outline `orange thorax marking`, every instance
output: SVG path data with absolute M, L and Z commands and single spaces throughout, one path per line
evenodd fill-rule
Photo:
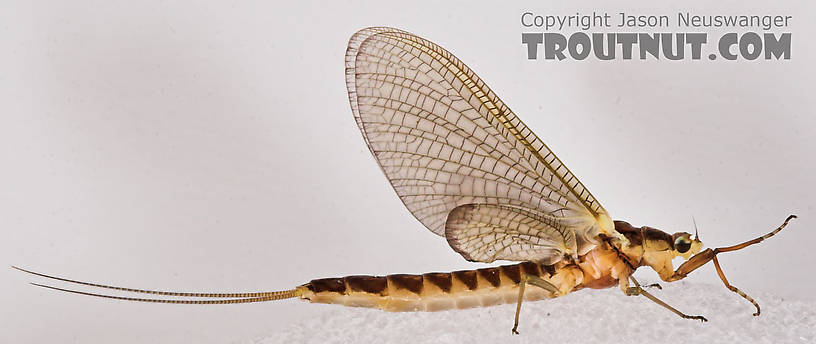
M 600 289 L 612 287 L 618 285 L 620 277 L 627 278 L 631 271 L 624 260 L 619 256 L 617 252 L 603 245 L 599 245 L 580 258 L 579 267 L 584 271 L 584 277 L 582 283 L 576 288 L 587 288 Z

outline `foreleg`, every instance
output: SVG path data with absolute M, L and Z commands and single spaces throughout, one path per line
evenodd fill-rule
M 736 245 L 725 247 L 705 250 L 695 255 L 681 265 L 675 270 L 674 274 L 664 279 L 668 282 L 676 281 L 684 278 L 690 273 L 713 259 L 715 268 L 720 278 L 728 289 L 738 294 L 750 302 L 755 306 L 756 312 L 752 314 L 757 317 L 760 313 L 760 307 L 756 301 L 736 287 L 732 286 L 726 278 L 717 259 L 717 254 L 727 252 L 739 250 L 749 246 L 763 241 L 773 236 L 786 227 L 790 220 L 797 217 L 794 215 L 790 215 L 786 219 L 778 228 L 767 234 L 752 240 Z

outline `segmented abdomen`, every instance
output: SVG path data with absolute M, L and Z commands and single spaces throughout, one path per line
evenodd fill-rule
M 447 273 L 428 273 L 420 275 L 412 275 L 400 274 L 384 276 L 351 276 L 336 278 L 317 279 L 299 287 L 301 298 L 314 303 L 340 304 L 348 306 L 377 308 L 388 311 L 435 311 L 497 305 L 517 302 L 519 284 L 524 274 L 538 276 L 558 287 L 562 295 L 568 293 L 581 283 L 583 274 L 579 268 L 573 265 L 562 266 L 542 265 L 530 262 L 525 263 L 473 270 L 458 271 Z M 528 285 L 525 291 L 525 300 L 529 301 L 555 297 L 553 293 L 537 287 Z

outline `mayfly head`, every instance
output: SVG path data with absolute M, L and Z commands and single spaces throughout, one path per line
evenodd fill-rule
M 673 249 L 676 256 L 680 256 L 687 260 L 692 256 L 700 252 L 703 246 L 697 235 L 691 235 L 690 233 L 682 232 L 677 232 L 672 235 L 673 243 Z

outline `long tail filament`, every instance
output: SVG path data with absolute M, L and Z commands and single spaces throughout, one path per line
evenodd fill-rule
M 131 297 L 101 294 L 57 287 L 53 286 L 36 283 L 30 284 L 40 287 L 70 293 L 96 297 L 129 301 L 176 304 L 231 304 L 260 302 L 294 298 L 300 296 L 300 291 L 296 289 L 281 291 L 232 293 L 184 292 L 162 291 L 128 288 L 74 280 L 40 273 L 13 266 L 11 267 L 15 269 L 30 274 L 53 280 L 98 288 L 108 289 L 133 293 L 148 294 L 166 296 L 194 298 L 220 298 L 220 300 L 159 299 Z

